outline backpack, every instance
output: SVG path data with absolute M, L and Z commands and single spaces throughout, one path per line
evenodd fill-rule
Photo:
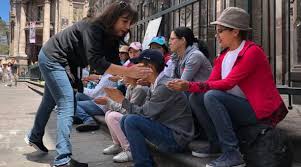
M 239 140 L 241 153 L 244 155 L 244 160 L 246 161 L 247 167 L 291 167 L 292 165 L 293 155 L 291 143 L 287 135 L 280 130 L 267 125 L 259 124 L 260 125 L 242 127 L 238 129 L 237 136 Z

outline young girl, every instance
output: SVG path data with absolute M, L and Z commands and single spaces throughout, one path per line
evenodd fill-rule
M 104 155 L 105 154 L 117 154 L 118 152 L 118 155 L 114 156 L 113 159 L 116 162 L 125 162 L 130 161 L 132 160 L 132 156 L 130 150 L 129 144 L 126 138 L 126 137 L 122 131 L 120 125 L 120 121 L 122 117 L 126 112 L 126 111 L 123 107 L 122 109 L 122 104 L 116 102 L 106 97 L 101 97 L 101 98 L 94 100 L 99 103 L 106 104 L 107 106 L 111 111 L 107 111 L 105 116 L 105 120 L 109 129 L 114 144 L 103 150 Z M 137 79 L 133 79 L 128 77 L 123 77 L 123 82 L 127 85 L 127 89 L 125 97 L 127 99 L 132 103 L 133 103 L 139 106 L 143 105 L 148 91 L 148 87 L 139 85 L 136 84 Z

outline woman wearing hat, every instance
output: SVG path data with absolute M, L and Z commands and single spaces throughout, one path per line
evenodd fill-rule
M 129 59 L 129 55 L 128 50 L 129 50 L 129 46 L 125 45 L 122 45 L 119 49 L 119 55 L 120 61 L 122 65 Z
M 175 80 L 167 84 L 172 89 L 182 91 L 196 92 L 200 93 L 190 95 L 190 103 L 195 114 L 207 133 L 210 145 L 197 151 L 193 151 L 193 155 L 199 157 L 207 157 L 221 154 L 220 157 L 206 165 L 209 167 L 219 167 L 246 166 L 239 151 L 238 140 L 234 131 L 240 126 L 251 125 L 258 123 L 266 123 L 274 126 L 284 118 L 287 113 L 287 109 L 281 98 L 274 82 L 272 72 L 267 57 L 261 47 L 251 41 L 246 40 L 247 32 L 252 29 L 249 26 L 249 16 L 247 12 L 242 9 L 235 7 L 230 7 L 225 9 L 219 18 L 211 24 L 216 25 L 216 38 L 220 45 L 224 49 L 216 60 L 213 70 L 208 80 L 204 82 L 189 82 L 182 80 Z

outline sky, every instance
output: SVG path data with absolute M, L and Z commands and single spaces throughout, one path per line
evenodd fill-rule
M 10 7 L 9 0 L 0 0 L 0 17 L 7 22 L 9 21 L 9 11 Z

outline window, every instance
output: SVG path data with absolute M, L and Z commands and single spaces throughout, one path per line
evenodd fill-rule
M 76 22 L 82 19 L 83 17 L 83 7 L 85 7 L 81 4 L 73 4 L 73 22 Z
M 43 6 L 38 6 L 37 9 L 38 10 L 37 13 L 37 21 L 43 21 L 44 17 L 43 19 L 44 10 L 43 12 Z

